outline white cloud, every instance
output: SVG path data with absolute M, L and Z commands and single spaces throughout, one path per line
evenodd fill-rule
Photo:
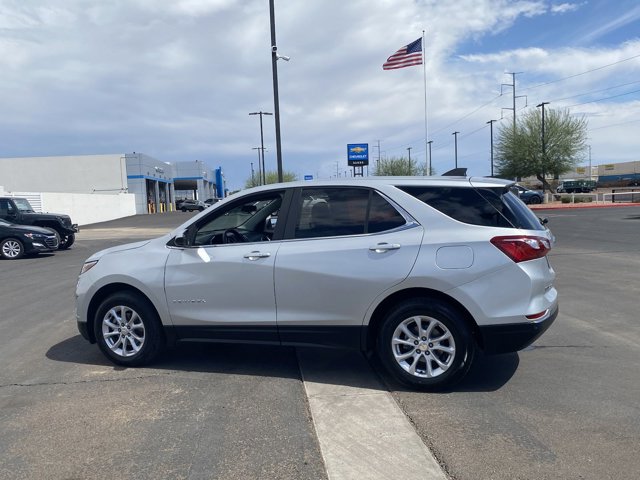
M 563 3 L 559 4 L 551 4 L 550 11 L 555 14 L 561 14 L 578 10 L 584 4 L 570 3 Z

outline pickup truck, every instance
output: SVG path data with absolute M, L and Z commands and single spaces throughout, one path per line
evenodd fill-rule
M 72 224 L 70 216 L 62 214 L 48 213 L 36 213 L 27 199 L 18 197 L 0 197 L 0 218 L 17 225 L 28 225 L 48 228 L 54 230 L 59 238 L 58 249 L 66 250 L 75 242 L 75 235 L 79 230 L 78 224 Z
M 596 180 L 563 180 L 556 189 L 557 193 L 590 193 L 596 189 Z

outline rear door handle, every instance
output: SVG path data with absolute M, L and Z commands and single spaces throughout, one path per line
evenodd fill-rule
M 386 243 L 380 243 L 374 246 L 370 247 L 369 248 L 370 251 L 377 253 L 385 253 L 388 251 L 393 250 L 397 250 L 401 248 L 401 245 L 395 243 L 391 244 L 384 242 Z
M 262 258 L 266 258 L 270 257 L 270 253 L 266 252 L 264 252 L 254 251 L 244 255 L 244 258 L 254 261 L 259 259 Z

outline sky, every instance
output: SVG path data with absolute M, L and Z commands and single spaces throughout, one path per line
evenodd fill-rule
M 440 175 L 455 166 L 453 132 L 457 130 L 458 165 L 468 168 L 471 175 L 490 175 L 490 120 L 495 120 L 494 133 L 513 124 L 512 71 L 516 81 L 516 117 L 548 101 L 548 108 L 568 108 L 573 115 L 586 117 L 593 165 L 637 160 L 640 147 L 640 3 L 636 0 L 551 1 L 535 0 L 324 0 L 320 1 L 274 0 L 278 52 L 292 59 L 278 63 L 283 170 L 319 178 L 352 175 L 346 159 L 348 143 L 368 143 L 371 159 L 407 156 L 410 147 L 412 161 L 426 162 L 425 101 L 424 72 L 426 77 L 428 140 L 432 141 L 432 166 Z M 274 111 L 268 0 L 0 0 L 0 157 L 75 155 L 142 152 L 164 162 L 203 160 L 213 168 L 222 166 L 230 190 L 241 188 L 251 175 L 251 162 L 257 170 L 260 126 L 254 111 Z M 425 30 L 425 64 L 385 72 L 381 66 L 393 52 L 422 36 Z M 275 125 L 272 117 L 263 117 L 266 170 L 276 170 Z M 586 149 L 580 164 L 589 164 Z

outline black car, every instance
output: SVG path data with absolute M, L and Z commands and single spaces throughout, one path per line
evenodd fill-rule
M 12 260 L 20 258 L 25 255 L 32 255 L 40 253 L 53 251 L 57 249 L 59 243 L 57 233 L 51 229 L 32 226 L 18 225 L 10 223 L 4 220 L 0 219 L 0 256 L 4 259 Z

